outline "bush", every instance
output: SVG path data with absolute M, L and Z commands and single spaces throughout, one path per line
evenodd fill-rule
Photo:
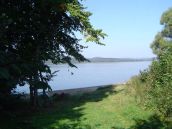
M 168 52 L 167 52 L 163 54 L 159 57 L 159 60 L 153 62 L 150 68 L 149 77 L 147 80 L 148 85 L 149 89 L 148 92 L 149 98 L 149 102 L 154 105 L 163 116 L 168 117 L 172 116 L 172 53 Z
M 169 52 L 165 52 L 160 56 L 158 60 L 152 62 L 152 64 L 149 69 L 142 71 L 139 75 L 132 78 L 128 83 L 128 90 L 132 96 L 133 95 L 136 99 L 136 101 L 140 104 L 144 105 L 147 108 L 151 108 L 156 110 L 162 117 L 167 118 L 172 117 L 172 54 L 169 50 Z

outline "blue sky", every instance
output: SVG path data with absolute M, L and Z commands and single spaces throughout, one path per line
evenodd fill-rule
M 103 29 L 108 36 L 103 42 L 106 43 L 106 46 L 100 46 L 93 43 L 86 43 L 85 45 L 90 46 L 82 52 L 86 58 L 87 57 L 122 57 L 120 58 L 129 57 L 133 58 L 148 57 L 152 57 L 156 56 L 152 54 L 152 50 L 150 49 L 150 45 L 154 39 L 155 35 L 163 28 L 160 24 L 160 20 L 162 13 L 172 6 L 172 0 L 87 0 L 83 2 L 83 3 L 93 15 L 91 16 L 90 20 L 94 27 Z

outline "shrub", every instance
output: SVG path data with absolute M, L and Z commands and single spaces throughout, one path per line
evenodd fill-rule
M 159 59 L 159 60 L 153 62 L 150 68 L 149 77 L 147 80 L 148 85 L 149 89 L 148 92 L 149 98 L 149 102 L 154 105 L 163 116 L 167 117 L 172 116 L 172 53 L 170 52 L 166 52 L 160 56 Z

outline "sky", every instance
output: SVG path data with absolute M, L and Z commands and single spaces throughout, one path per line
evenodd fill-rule
M 102 29 L 108 36 L 102 41 L 107 45 L 101 46 L 94 43 L 82 43 L 89 47 L 83 51 L 83 55 L 88 58 L 95 57 L 100 57 L 123 58 L 142 58 L 155 57 L 151 50 L 150 45 L 153 41 L 156 34 L 161 31 L 163 27 L 160 23 L 160 19 L 163 12 L 172 7 L 172 0 L 85 0 L 83 3 L 87 10 L 94 14 L 89 18 L 93 26 L 98 29 Z

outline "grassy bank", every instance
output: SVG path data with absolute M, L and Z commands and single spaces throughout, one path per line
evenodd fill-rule
M 126 85 L 118 86 L 112 86 L 101 88 L 92 93 L 88 93 L 83 95 L 68 96 L 64 96 L 60 99 L 55 97 L 52 101 L 53 101 L 53 105 L 47 108 L 42 109 L 36 112 L 31 112 L 27 109 L 29 113 L 22 114 L 22 113 L 17 114 L 8 118 L 1 118 L 0 124 L 0 129 L 149 129 L 153 128 L 158 129 L 163 128 L 163 125 L 157 116 L 155 116 L 153 111 L 145 110 L 139 106 L 137 104 L 134 98 L 128 94 L 127 90 Z

